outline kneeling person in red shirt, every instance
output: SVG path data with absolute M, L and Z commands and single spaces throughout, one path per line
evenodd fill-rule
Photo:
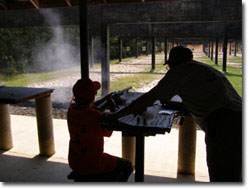
M 68 157 L 69 165 L 73 172 L 75 181 L 127 181 L 129 176 L 133 171 L 133 167 L 130 161 L 128 160 L 113 156 L 103 152 L 104 142 L 104 136 L 111 137 L 112 131 L 104 129 L 101 124 L 101 120 L 102 112 L 98 111 L 94 106 L 94 102 L 97 91 L 101 86 L 99 82 L 94 82 L 88 78 L 84 78 L 77 81 L 73 88 L 73 98 L 69 108 L 67 116 L 68 128 L 70 134 L 69 151 Z

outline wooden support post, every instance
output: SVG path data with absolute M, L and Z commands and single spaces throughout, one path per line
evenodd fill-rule
M 51 96 L 46 96 L 48 97 L 44 97 L 35 99 L 35 105 L 37 122 L 38 132 L 38 138 L 39 142 L 40 154 L 42 156 L 52 156 L 55 152 L 54 138 L 53 129 L 52 113 Z
M 166 37 L 164 40 L 164 51 L 165 55 L 164 53 L 165 57 L 165 64 L 167 62 L 167 58 L 168 48 L 168 40 Z
M 123 39 L 124 44 L 123 42 L 125 49 L 125 51 L 123 55 L 123 58 L 126 58 L 127 56 L 127 44 L 130 44 L 128 43 L 129 39 L 127 37 L 124 41 Z
M 155 50 L 156 42 L 156 38 L 154 35 L 152 38 L 152 64 L 151 71 L 155 70 Z
M 207 51 L 206 49 L 206 55 L 209 56 L 209 45 L 210 44 L 206 43 L 206 47 Z
M 93 36 L 89 36 L 89 67 L 92 68 L 94 67 L 94 62 L 93 47 Z
M 208 43 L 203 43 L 203 51 L 205 54 L 206 56 L 207 54 L 206 50 L 207 44 Z
M 232 49 L 231 40 L 229 43 L 229 55 L 231 55 L 231 47 Z
M 6 104 L 0 103 L 0 150 L 4 150 L 6 151 L 12 148 L 13 146 L 12 135 L 11 128 L 10 115 L 9 108 L 9 104 Z
M 213 60 L 213 54 L 214 48 L 213 45 L 214 47 L 213 41 L 212 39 L 211 44 L 211 60 Z
M 237 54 L 237 42 L 235 40 L 234 47 L 234 55 L 236 58 Z
M 122 60 L 122 38 L 119 38 L 119 62 L 123 61 Z
M 210 41 L 208 41 L 208 56 L 210 59 Z
M 219 43 L 219 52 L 223 52 L 223 48 L 222 45 L 223 47 L 222 43 Z
M 227 57 L 227 42 L 228 44 L 227 40 L 227 36 L 225 34 L 224 38 L 223 47 L 223 71 L 226 72 Z
M 242 41 L 240 47 L 241 55 L 243 52 Z
M 135 41 L 136 51 L 136 56 L 134 57 L 138 58 L 138 39 L 136 37 Z
M 88 31 L 87 12 L 88 12 L 87 5 L 87 0 L 81 0 L 83 1 L 79 1 L 79 7 L 80 25 L 80 51 L 81 69 L 81 78 L 89 77 L 89 65 L 88 60 L 89 62 L 88 43 Z
M 124 158 L 130 160 L 133 166 L 135 166 L 135 145 L 136 141 L 134 136 L 128 136 L 123 134 L 125 133 L 122 133 L 122 158 Z
M 191 116 L 185 116 L 184 122 L 183 123 L 179 128 L 179 136 L 178 155 L 178 168 L 177 170 L 178 174 L 183 174 L 194 175 L 195 173 L 195 166 L 196 146 L 196 124 Z
M 146 41 L 146 56 L 148 56 L 149 47 L 147 46 L 149 46 L 148 39 Z
M 159 45 L 159 53 L 163 52 L 162 51 L 162 44 L 160 40 Z
M 101 66 L 102 90 L 102 96 L 104 96 L 108 94 L 110 90 L 110 67 L 109 63 L 110 59 L 109 42 L 109 25 L 107 24 L 103 24 L 101 27 L 101 45 L 102 51 L 101 62 Z
M 216 44 L 215 55 L 215 64 L 218 65 L 218 41 L 219 41 L 217 36 L 216 40 Z

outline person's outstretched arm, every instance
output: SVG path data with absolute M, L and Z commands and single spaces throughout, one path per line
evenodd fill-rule
M 113 114 L 109 114 L 108 118 L 109 116 L 112 119 L 116 119 L 133 113 L 137 113 L 145 111 L 147 107 L 151 106 L 157 99 L 155 94 L 151 91 L 148 92 L 142 95 L 127 106 L 119 111 Z

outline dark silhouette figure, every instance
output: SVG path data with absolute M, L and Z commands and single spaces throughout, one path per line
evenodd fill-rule
M 103 116 L 107 119 L 115 119 L 133 113 L 143 111 L 147 107 L 152 105 L 156 100 L 170 100 L 173 96 L 178 95 L 182 98 L 182 101 L 196 122 L 205 133 L 205 138 L 207 154 L 207 163 L 209 170 L 210 181 L 219 181 L 223 182 L 228 181 L 241 181 L 242 167 L 242 100 L 226 77 L 220 72 L 206 64 L 193 60 L 193 55 L 191 50 L 182 46 L 178 46 L 171 49 L 169 59 L 166 63 L 170 69 L 157 85 L 148 92 L 144 94 L 123 109 L 113 114 L 106 114 Z
M 69 153 L 68 156 L 69 165 L 73 171 L 68 177 L 70 179 L 75 179 L 75 181 L 102 182 L 107 182 L 118 181 L 125 182 L 133 171 L 133 167 L 130 161 L 128 160 L 116 157 L 103 152 L 104 144 L 104 136 L 111 137 L 112 131 L 104 129 L 101 124 L 101 120 L 102 113 L 96 109 L 94 102 L 97 91 L 101 86 L 99 82 L 94 82 L 88 78 L 84 78 L 77 81 L 73 88 L 73 98 L 69 108 L 67 116 L 68 128 L 70 135 Z M 102 100 L 97 102 L 102 103 Z

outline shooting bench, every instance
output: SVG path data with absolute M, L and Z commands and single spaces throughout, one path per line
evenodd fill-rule
M 196 133 L 188 130 L 187 126 L 191 126 L 192 130 L 195 127 L 194 123 L 189 121 L 190 119 L 187 112 L 183 107 L 177 106 L 176 107 L 174 103 L 170 105 L 163 106 L 158 100 L 154 105 L 148 108 L 146 114 L 138 115 L 132 114 L 119 118 L 118 121 L 103 121 L 102 125 L 106 128 L 111 130 L 118 131 L 122 131 L 122 147 L 123 157 L 127 158 L 133 163 L 135 158 L 135 182 L 144 182 L 144 148 L 145 144 L 144 142 L 146 136 L 154 136 L 157 134 L 165 134 L 166 132 L 170 133 L 173 122 L 176 117 L 182 117 L 179 115 L 187 115 L 187 121 L 183 121 L 180 123 L 179 136 L 179 142 L 178 165 L 178 173 L 194 174 L 195 152 Z M 125 94 L 124 93 L 123 98 L 127 99 L 127 104 L 131 103 L 135 99 L 143 94 L 141 93 L 129 92 Z M 135 137 L 135 145 L 131 142 L 126 141 L 131 141 L 131 137 Z M 187 142 L 186 138 L 191 141 Z M 185 132 L 183 134 L 183 130 L 181 128 L 183 128 Z
M 51 102 L 51 94 L 53 91 L 53 89 L 41 88 L 16 87 L 6 87 L 2 86 L 0 89 L 0 122 L 1 120 L 0 127 L 0 150 L 8 150 L 13 147 L 12 136 L 10 121 L 9 104 L 18 104 L 35 98 L 35 105 L 37 122 L 40 153 L 41 156 L 50 156 L 55 153 L 54 142 L 53 128 Z

